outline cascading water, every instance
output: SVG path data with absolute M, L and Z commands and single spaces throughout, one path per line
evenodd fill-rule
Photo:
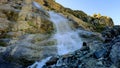
M 57 41 L 57 46 L 56 44 L 58 51 L 58 55 L 62 55 L 66 54 L 70 52 L 72 52 L 76 50 L 81 48 L 82 47 L 81 43 L 82 44 L 81 38 L 79 37 L 77 31 L 72 30 L 69 24 L 69 22 L 66 18 L 61 15 L 51 11 L 50 13 L 49 11 L 50 17 L 50 19 L 54 24 L 56 28 L 56 34 L 54 35 L 54 39 L 58 40 Z
M 72 52 L 76 50 L 81 48 L 82 46 L 82 42 L 80 37 L 79 36 L 77 31 L 72 30 L 69 24 L 69 22 L 66 18 L 61 15 L 51 11 L 49 12 L 48 12 L 50 16 L 50 20 L 54 23 L 56 29 L 56 33 L 54 34 L 53 38 L 57 40 L 57 46 L 56 44 L 58 51 L 58 55 L 62 55 L 66 54 L 70 52 Z M 41 67 L 45 65 L 44 64 L 51 58 L 49 57 L 47 58 L 42 60 L 41 62 L 37 62 L 35 63 L 31 66 L 30 67 L 30 68 L 34 68 L 35 64 L 36 65 L 38 66 L 35 68 L 43 68 Z
M 53 37 L 53 38 L 57 40 L 57 44 L 56 47 L 57 45 L 58 55 L 62 55 L 66 54 L 70 52 L 72 52 L 76 50 L 81 48 L 82 47 L 81 43 L 82 45 L 82 42 L 79 36 L 78 37 L 78 32 L 71 29 L 70 24 L 69 26 L 69 21 L 63 16 L 57 13 L 51 11 L 49 12 L 48 12 L 50 16 L 50 20 L 52 21 L 55 26 L 56 30 L 56 32 Z M 40 62 L 36 62 L 32 65 L 27 68 L 42 68 L 45 64 L 51 57 L 47 57 L 49 58 L 44 59 Z M 41 7 L 37 2 L 33 2 L 33 6 L 34 4 L 39 10 Z
M 32 4 L 36 7 L 36 8 L 41 9 L 43 8 L 36 2 L 34 0 Z
M 48 57 L 44 59 L 40 62 L 36 62 L 32 65 L 27 68 L 42 68 L 45 64 L 51 57 Z
M 81 43 L 82 45 L 81 39 L 79 37 L 77 32 L 72 30 L 70 26 L 69 27 L 69 22 L 66 18 L 61 15 L 51 11 L 52 12 L 48 12 L 50 16 L 50 19 L 54 24 L 56 28 L 56 34 L 54 35 L 54 39 L 58 40 L 57 41 L 57 45 L 56 45 L 58 50 L 58 54 L 61 55 L 66 54 L 70 52 L 72 52 L 76 50 L 81 48 Z M 39 9 L 43 8 L 36 2 L 33 2 L 33 5 Z

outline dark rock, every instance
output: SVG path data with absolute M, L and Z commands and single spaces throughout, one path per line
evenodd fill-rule
M 5 62 L 5 60 L 3 60 L 0 56 L 0 63 Z
M 24 67 L 14 64 L 10 63 L 2 62 L 4 63 L 0 63 L 0 68 L 24 68 Z
M 83 42 L 83 46 L 87 46 L 87 43 L 85 42 Z
M 105 43 L 109 42 L 113 39 L 109 38 L 106 38 L 105 41 Z
M 120 42 L 120 36 L 119 34 L 116 38 L 112 39 L 112 42 L 110 43 L 115 44 L 116 42 Z
M 87 46 L 83 46 L 80 50 L 83 51 L 87 51 L 85 50 L 89 51 L 91 49 Z
M 118 25 L 111 28 L 108 28 L 102 32 L 103 37 L 107 40 L 105 41 L 111 41 L 113 38 L 118 36 L 119 34 L 120 36 L 120 26 Z
M 47 66 L 51 65 L 56 64 L 59 58 L 57 57 L 52 57 L 46 64 Z
M 111 61 L 119 68 L 120 68 L 120 42 L 116 42 L 118 43 L 115 43 L 112 47 L 110 54 Z
M 25 68 L 23 66 L 16 63 L 12 63 L 4 60 L 1 56 L 0 58 L 0 68 Z
M 94 55 L 97 59 L 103 57 L 107 51 L 106 49 L 102 49 L 97 51 L 94 53 Z

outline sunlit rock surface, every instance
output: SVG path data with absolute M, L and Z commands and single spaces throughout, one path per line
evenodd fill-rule
M 3 54 L 5 60 L 9 62 L 12 62 L 19 63 L 25 66 L 28 65 L 29 65 L 37 60 L 45 58 L 47 56 L 52 55 L 56 55 L 56 46 L 52 46 L 55 44 L 55 40 L 50 38 L 51 37 L 54 30 L 53 24 L 49 19 L 49 15 L 46 10 L 43 9 L 41 5 L 36 2 L 32 0 L 14 0 L 4 1 L 6 0 L 2 1 L 0 5 L 0 46 L 3 46 L 1 47 L 0 48 L 0 54 Z M 51 53 L 48 52 L 51 51 Z
M 61 13 L 67 17 L 65 18 L 67 18 L 71 21 L 73 22 L 74 26 L 72 27 L 77 28 L 81 28 L 92 31 L 101 32 L 103 30 L 104 30 L 105 27 L 108 26 L 112 27 L 114 24 L 111 18 L 106 16 L 103 16 L 99 14 L 95 14 L 92 16 L 90 16 L 85 13 L 81 10 L 73 10 L 69 8 L 66 8 L 59 4 L 54 1 L 56 0 L 42 0 L 38 1 L 40 0 L 34 0 L 39 3 L 47 10 L 51 10 Z
M 42 67 L 45 68 L 50 68 L 48 67 L 56 68 L 60 67 L 60 68 L 64 67 L 69 68 L 85 68 L 87 67 L 92 68 L 96 67 L 97 68 L 119 68 L 119 42 L 120 28 L 119 26 L 115 26 L 113 27 L 114 24 L 111 18 L 106 16 L 103 16 L 99 14 L 95 14 L 92 16 L 87 15 L 87 14 L 80 10 L 72 10 L 68 8 L 65 8 L 59 4 L 54 1 L 56 0 L 0 0 L 0 60 L 1 60 L 0 64 L 1 68 L 8 68 L 8 66 L 15 68 L 28 67 L 28 66 L 33 64 L 33 67 L 37 65 Z M 52 16 L 49 12 L 53 11 Z M 100 33 L 96 33 L 98 32 L 102 32 L 102 34 Z M 57 26 L 56 24 L 57 21 Z M 62 55 L 60 56 L 57 55 Z

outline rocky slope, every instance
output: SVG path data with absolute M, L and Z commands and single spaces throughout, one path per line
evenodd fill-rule
M 83 43 L 83 47 L 81 49 L 74 52 L 70 54 L 68 54 L 61 56 L 57 56 L 50 59 L 43 68 L 120 68 L 120 31 L 117 30 L 120 30 L 120 26 L 115 26 L 112 28 L 108 29 L 104 31 L 103 32 L 104 37 L 106 34 L 107 36 L 103 38 L 107 39 L 109 38 L 108 34 L 108 32 L 111 37 L 112 37 L 111 40 L 107 41 L 108 42 L 104 41 L 104 43 L 98 42 L 99 41 L 94 41 L 90 43 L 86 42 Z M 115 31 L 112 31 L 113 30 Z M 114 33 L 116 34 L 113 34 Z
M 34 63 L 35 61 L 40 60 L 46 57 L 51 56 L 55 56 L 57 53 L 56 54 L 57 48 L 53 45 L 56 44 L 56 40 L 52 38 L 51 38 L 55 31 L 55 29 L 54 24 L 50 21 L 50 17 L 49 16 L 48 11 L 54 11 L 60 14 L 69 20 L 69 24 L 71 25 L 72 29 L 80 29 L 79 36 L 83 39 L 81 40 L 85 41 L 83 45 L 86 45 L 82 49 L 70 54 L 63 56 L 59 56 L 56 62 L 51 61 L 51 64 L 49 61 L 45 66 L 45 68 L 53 66 L 54 68 L 63 67 L 69 68 L 71 67 L 75 68 L 78 65 L 83 67 L 82 68 L 92 65 L 94 67 L 88 67 L 91 68 L 98 67 L 99 65 L 103 67 L 109 67 L 114 66 L 119 67 L 119 58 L 120 60 L 119 53 L 120 53 L 119 44 L 120 26 L 116 26 L 112 27 L 114 25 L 112 19 L 106 16 L 101 16 L 100 14 L 91 16 L 88 15 L 82 11 L 78 10 L 72 10 L 68 8 L 65 8 L 53 0 L 4 0 L 0 0 L 0 68 L 9 68 L 7 67 L 15 68 L 19 68 L 23 67 L 23 68 Z M 89 61 L 93 63 L 90 64 L 89 63 L 85 61 Z M 58 65 L 60 66 L 55 65 L 58 60 Z M 98 63 L 97 67 L 94 63 Z M 102 34 L 98 33 L 95 33 L 98 32 L 102 32 Z M 109 64 L 114 63 L 113 66 Z M 105 54 L 106 52 L 107 50 L 107 55 Z M 102 59 L 97 59 L 100 58 L 103 57 Z M 107 63 L 110 61 L 112 63 Z M 38 3 L 40 4 L 38 7 Z M 91 32 L 91 31 L 95 31 L 95 32 Z M 106 58 L 103 56 L 107 56 Z M 108 26 L 109 28 L 105 27 Z M 88 30 L 90 31 L 85 31 Z M 104 61 L 107 60 L 109 61 Z M 106 64 L 101 64 L 104 63 Z M 81 67 L 77 67 L 80 68 L 81 68 Z
M 92 16 L 87 15 L 87 14 L 82 11 L 78 10 L 71 10 L 70 8 L 66 8 L 59 4 L 54 1 L 56 0 L 34 0 L 39 3 L 47 10 L 51 10 L 61 13 L 65 16 L 70 20 L 75 23 L 73 24 L 75 28 L 82 28 L 88 30 L 99 32 L 100 32 L 105 29 L 104 28 L 104 27 L 108 26 L 112 27 L 114 24 L 111 18 L 106 16 L 102 16 L 99 14 L 95 14 Z
M 52 35 L 53 31 L 54 33 L 54 28 L 52 23 L 49 19 L 49 15 L 46 10 L 45 11 L 42 7 L 38 6 L 38 3 L 34 2 L 32 1 L 34 0 L 2 0 L 0 6 L 0 47 L 0 54 L 4 52 L 3 56 L 2 57 L 4 56 L 4 60 L 5 60 L 12 63 L 19 63 L 23 65 L 28 65 L 27 63 L 31 64 L 29 63 L 33 62 L 32 63 L 39 58 L 43 59 L 45 55 L 49 55 L 54 54 L 56 53 L 47 54 L 48 52 L 48 50 L 53 50 L 52 52 L 56 51 L 55 46 L 51 46 L 49 45 L 53 45 L 55 40 L 51 39 L 49 39 Z M 21 63 L 21 59 L 23 60 Z M 54 47 L 54 51 L 53 49 Z M 27 64 L 24 64 L 25 63 Z

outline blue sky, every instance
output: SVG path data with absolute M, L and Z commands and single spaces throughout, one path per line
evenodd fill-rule
M 120 25 L 120 0 L 57 0 L 55 1 L 66 7 L 76 10 L 81 10 L 88 14 L 89 15 L 93 15 L 94 13 L 98 14 L 99 13 L 102 15 L 111 17 L 113 20 L 115 25 Z

